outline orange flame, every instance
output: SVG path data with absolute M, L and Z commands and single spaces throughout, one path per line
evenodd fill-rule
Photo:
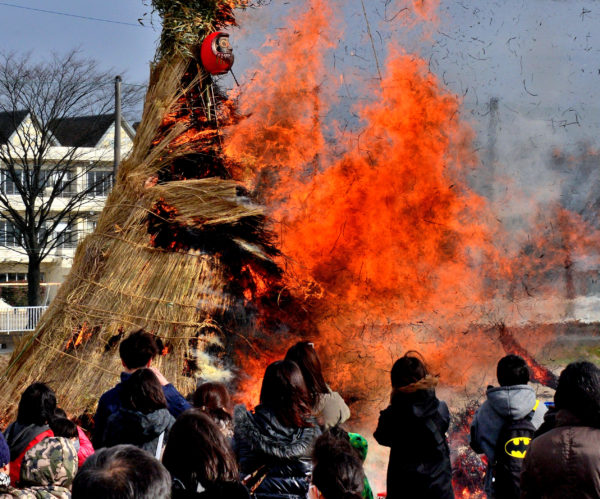
M 340 36 L 340 30 L 330 20 L 339 18 L 335 3 L 311 0 L 304 10 L 295 11 L 287 27 L 265 46 L 259 65 L 239 97 L 241 113 L 249 117 L 227 129 L 225 149 L 230 158 L 248 167 L 241 179 L 258 189 L 277 223 L 273 231 L 279 234 L 287 289 L 306 304 L 316 324 L 315 339 L 334 387 L 343 388 L 345 396 L 363 400 L 384 400 L 392 360 L 408 348 L 421 351 L 446 384 L 463 385 L 475 374 L 495 363 L 504 353 L 498 337 L 485 334 L 485 329 L 499 317 L 522 321 L 519 302 L 527 296 L 526 282 L 557 268 L 569 267 L 572 254 L 598 255 L 599 234 L 573 214 L 557 210 L 562 234 L 545 236 L 541 226 L 531 251 L 511 258 L 506 238 L 485 199 L 472 191 L 466 178 L 479 163 L 473 151 L 471 130 L 460 120 L 460 100 L 442 87 L 422 58 L 405 54 L 397 47 L 389 47 L 385 74 L 368 103 L 354 109 L 363 126 L 353 137 L 323 120 L 345 78 L 326 66 L 327 51 Z M 413 18 L 435 20 L 437 1 L 392 1 L 397 8 L 411 7 Z M 283 355 L 286 346 L 279 338 L 256 349 Z M 260 379 L 266 363 L 259 362 L 252 373 Z M 539 292 L 558 292 L 539 286 Z M 245 299 L 257 298 L 249 290 Z M 457 352 L 470 351 L 469 359 Z
M 312 0 L 302 16 L 297 14 L 262 59 L 260 69 L 240 98 L 241 111 L 251 116 L 227 131 L 226 152 L 231 158 L 260 171 L 259 177 L 245 179 L 258 186 L 279 225 L 276 229 L 286 258 L 287 286 L 310 303 L 318 326 L 318 343 L 332 375 L 331 382 L 357 398 L 373 398 L 372 389 L 386 385 L 384 372 L 401 349 L 417 346 L 439 364 L 455 361 L 450 354 L 436 353 L 436 346 L 455 330 L 468 327 L 472 318 L 464 309 L 480 304 L 489 297 L 480 263 L 496 258 L 484 200 L 465 187 L 464 177 L 477 161 L 470 149 L 471 131 L 458 121 L 459 103 L 456 97 L 441 89 L 424 61 L 391 49 L 387 72 L 371 103 L 356 110 L 364 125 L 355 138 L 326 128 L 321 119 L 331 103 L 331 93 L 324 82 L 326 49 L 337 36 L 329 20 L 337 18 L 330 5 L 320 0 Z M 346 153 L 336 157 L 324 135 L 337 133 L 337 144 L 346 146 Z M 425 347 L 418 344 L 428 336 L 431 343 Z M 316 293 L 305 294 L 306 282 Z M 254 373 L 260 379 L 262 370 Z
M 76 348 L 81 345 L 86 341 L 90 339 L 93 333 L 93 332 L 86 321 L 78 330 L 74 331 L 71 337 L 68 341 L 65 347 L 65 351 L 71 350 Z

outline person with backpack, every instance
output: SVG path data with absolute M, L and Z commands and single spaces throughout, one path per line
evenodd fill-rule
M 374 437 L 380 445 L 391 447 L 390 457 L 387 473 L 387 499 L 415 498 L 426 499 L 453 499 L 452 476 L 449 449 L 446 436 L 450 420 L 449 410 L 445 402 L 439 400 L 434 392 L 439 379 L 429 373 L 421 357 L 417 352 L 409 351 L 393 365 L 391 373 L 392 392 L 390 405 L 380 413 L 378 424 Z
M 488 498 L 505 499 L 520 498 L 519 482 L 521 466 L 529 445 L 537 428 L 542 424 L 547 409 L 544 404 L 538 401 L 534 389 L 528 385 L 530 377 L 529 369 L 523 358 L 517 355 L 510 354 L 499 360 L 497 367 L 497 377 L 500 387 L 489 386 L 486 392 L 487 399 L 476 412 L 471 427 L 471 447 L 475 452 L 486 455 L 488 463 L 485 479 L 484 488 Z
M 159 380 L 167 403 L 167 408 L 173 417 L 176 418 L 191 406 L 172 384 L 168 382 L 156 368 L 151 367 L 152 362 L 159 352 L 155 337 L 141 329 L 127 336 L 119 345 L 119 353 L 124 370 L 121 374 L 121 382 L 106 392 L 100 397 L 94 420 L 94 429 L 92 441 L 94 449 L 98 449 L 107 445 L 103 440 L 105 434 L 105 427 L 110 416 L 118 411 L 122 405 L 120 393 L 124 382 L 138 369 L 147 368 L 151 369 Z
M 121 407 L 109 417 L 105 425 L 103 440 L 105 446 L 109 447 L 122 444 L 131 444 L 149 452 L 159 459 L 166 444 L 170 430 L 175 422 L 167 407 L 167 401 L 159 381 L 154 372 L 149 369 L 138 369 L 127 379 L 123 383 L 120 391 Z

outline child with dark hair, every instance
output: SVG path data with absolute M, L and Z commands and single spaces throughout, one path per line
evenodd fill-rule
M 143 368 L 150 368 L 155 374 L 159 381 L 166 399 L 169 412 L 176 418 L 191 406 L 173 385 L 169 383 L 157 369 L 151 367 L 152 360 L 160 353 L 154 336 L 141 329 L 132 333 L 119 344 L 119 352 L 123 367 L 121 375 L 121 382 L 101 396 L 94 419 L 93 445 L 97 449 L 107 445 L 103 440 L 106 423 L 110 415 L 116 413 L 121 406 L 120 392 L 123 384 L 136 370 Z
M 107 447 L 122 444 L 131 444 L 146 450 L 159 458 L 162 450 L 166 443 L 169 431 L 176 419 L 168 412 L 166 399 L 161 386 L 154 372 L 149 369 L 138 369 L 124 382 L 120 392 L 121 406 L 118 411 L 109 417 L 106 423 L 103 441 Z
M 266 369 L 260 393 L 260 403 L 252 414 L 242 406 L 236 406 L 234 414 L 234 431 L 233 446 L 236 452 L 242 474 L 252 481 L 256 499 L 267 498 L 305 499 L 309 485 L 307 477 L 312 468 L 310 455 L 313 443 L 320 433 L 319 428 L 312 422 L 310 398 L 300 369 L 294 362 L 287 360 L 273 362 Z
M 231 439 L 233 435 L 233 427 L 231 409 L 231 399 L 227 388 L 224 384 L 216 382 L 208 382 L 200 385 L 192 395 L 192 404 L 212 418 L 226 438 Z
M 411 497 L 423 499 L 445 499 L 454 498 L 449 450 L 446 438 L 450 417 L 447 405 L 436 397 L 435 388 L 438 383 L 438 378 L 430 375 L 418 352 L 408 352 L 395 362 L 391 372 L 391 382 L 392 386 L 391 403 L 381 414 L 374 436 L 378 443 L 391 448 L 387 474 L 387 498 L 392 499 Z
M 230 499 L 249 499 L 249 493 L 239 481 L 238 469 L 235 455 L 228 441 L 214 422 L 207 414 L 198 409 L 190 409 L 180 416 L 172 427 L 162 461 L 171 474 L 173 483 L 173 499 L 189 499 L 193 498 L 204 499 L 219 499 L 223 497 Z
M 524 359 L 518 355 L 510 354 L 499 360 L 497 367 L 497 377 L 500 387 L 489 386 L 486 392 L 487 399 L 476 412 L 471 425 L 471 438 L 470 445 L 476 453 L 485 453 L 488 463 L 484 487 L 488 498 L 496 497 L 494 489 L 500 487 L 507 487 L 511 485 L 504 482 L 508 479 L 495 480 L 495 473 L 496 450 L 503 428 L 512 423 L 527 418 L 535 429 L 539 428 L 543 421 L 547 408 L 537 400 L 535 390 L 528 383 L 530 378 L 529 369 Z M 518 479 L 514 487 L 518 488 Z
M 339 426 L 335 426 L 324 432 L 316 441 L 313 452 L 313 465 L 319 461 L 325 461 L 330 458 L 331 449 L 337 449 L 350 454 L 354 453 L 363 464 L 368 454 L 368 441 L 358 433 L 349 433 Z M 362 493 L 361 495 L 363 499 L 373 499 L 373 493 L 366 475 L 365 474 Z
M 73 442 L 76 449 L 78 448 L 78 436 L 77 425 L 68 419 L 66 418 L 56 417 L 58 418 L 53 418 L 50 422 L 50 427 L 56 437 L 62 437 L 77 440 L 77 444 Z
M 45 383 L 37 382 L 30 385 L 23 393 L 19 402 L 16 421 L 9 425 L 4 434 L 10 449 L 11 458 L 10 469 L 10 479 L 15 484 L 19 481 L 21 464 L 24 456 L 27 451 L 45 438 L 54 436 L 48 424 L 54 414 L 56 407 L 56 398 L 54 393 Z
M 327 429 L 343 423 L 350 418 L 350 411 L 343 399 L 337 392 L 333 392 L 325 382 L 319 357 L 316 352 L 313 343 L 306 341 L 300 341 L 294 345 L 287 351 L 285 359 L 295 362 L 299 367 L 303 375 L 311 401 L 314 415 L 322 428 Z
M 363 499 L 365 477 L 361 461 L 351 447 L 341 439 L 325 434 L 317 439 L 313 456 L 313 463 L 312 484 L 309 491 L 308 499 Z
M 78 462 L 80 467 L 85 462 L 88 457 L 94 453 L 94 449 L 90 440 L 85 432 L 80 426 L 73 422 L 77 431 L 77 440 L 73 442 L 77 452 Z M 57 421 L 59 421 L 58 425 L 65 425 L 65 423 L 60 421 L 65 419 L 71 422 L 63 409 L 56 407 L 55 414 L 50 424 L 51 428 L 56 436 L 61 436 L 66 437 L 66 434 L 61 434 L 59 433 L 70 431 L 65 428 L 66 430 L 56 429 Z M 56 434 L 58 430 L 59 434 Z
M 571 498 L 591 499 L 600 497 L 600 369 L 590 362 L 576 362 L 568 365 L 560 375 L 554 399 L 557 411 L 554 428 L 533 440 L 526 454 L 521 472 L 521 497 L 525 499 L 538 498 L 556 499 Z

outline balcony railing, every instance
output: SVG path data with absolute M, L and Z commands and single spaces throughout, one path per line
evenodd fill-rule
M 46 306 L 34 306 L 32 307 L 15 307 L 8 309 L 0 309 L 0 333 L 7 333 L 29 331 L 34 331 L 42 315 L 48 307 Z

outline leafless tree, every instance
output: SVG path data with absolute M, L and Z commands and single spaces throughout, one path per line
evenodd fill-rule
M 63 55 L 56 55 L 42 62 L 34 62 L 31 56 L 12 53 L 0 54 L 0 114 L 4 122 L 0 135 L 0 219 L 4 224 L 0 245 L 6 245 L 25 254 L 28 260 L 28 303 L 31 307 L 40 303 L 41 262 L 56 248 L 65 243 L 77 221 L 89 215 L 81 207 L 100 186 L 112 180 L 103 176 L 91 182 L 88 173 L 97 166 L 98 160 L 91 157 L 85 133 L 98 125 L 95 120 L 106 120 L 114 105 L 113 86 L 115 72 L 111 70 L 100 70 L 96 61 L 82 57 L 78 49 Z M 138 86 L 124 87 L 123 96 L 123 110 L 132 110 L 139 104 L 143 90 Z M 59 138 L 69 135 L 69 145 L 62 144 Z M 73 117 L 88 117 L 82 122 L 73 121 Z

